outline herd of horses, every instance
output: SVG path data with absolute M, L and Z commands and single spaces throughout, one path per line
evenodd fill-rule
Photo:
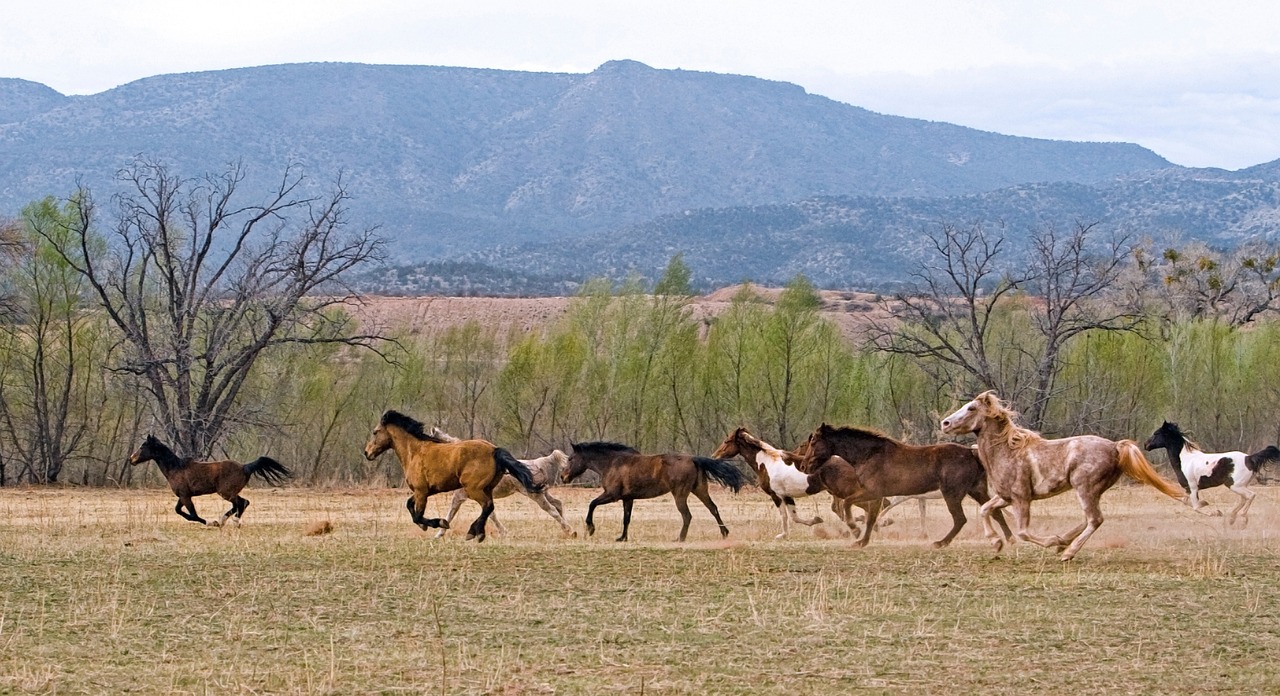
M 1226 485 L 1241 498 L 1227 520 L 1244 524 L 1255 494 L 1248 488 L 1262 464 L 1280 460 L 1280 449 L 1272 445 L 1250 456 L 1241 452 L 1205 453 L 1174 424 L 1165 422 L 1147 441 L 1145 450 L 1166 449 L 1180 487 L 1159 476 L 1134 440 L 1114 441 L 1091 434 L 1050 440 L 1015 423 L 1017 414 L 992 391 L 984 392 L 941 420 L 941 432 L 950 435 L 974 434 L 976 444 L 910 445 L 873 430 L 822 424 L 794 451 L 779 449 L 739 427 L 708 457 L 672 453 L 645 454 L 623 444 L 598 441 L 571 444 L 570 455 L 558 450 L 538 459 L 523 460 L 483 439 L 461 440 L 394 410 L 384 412 L 363 450 L 371 461 L 390 449 L 396 453 L 411 493 L 405 504 L 414 524 L 441 537 L 466 499 L 477 501 L 482 511 L 468 530 L 467 539 L 484 540 L 488 521 L 503 530 L 494 513 L 494 500 L 519 492 L 527 496 L 557 521 L 566 536 L 577 536 L 564 517 L 563 505 L 546 490 L 557 481 L 568 484 L 590 470 L 599 475 L 602 492 L 589 503 L 584 524 L 589 535 L 595 532 L 593 516 L 597 506 L 621 501 L 623 512 L 620 541 L 627 541 L 633 501 L 671 494 L 683 520 L 678 540 L 685 541 L 692 518 L 687 497 L 694 495 L 715 518 L 723 537 L 729 533 L 709 492 L 713 481 L 738 492 L 749 480 L 729 459 L 740 456 L 756 474 L 757 483 L 780 511 L 783 538 L 792 523 L 815 525 L 822 519 L 797 516 L 794 500 L 826 491 L 833 497 L 832 510 L 857 536 L 855 546 L 865 546 L 883 510 L 906 499 L 941 496 L 952 518 L 952 528 L 932 546 L 946 547 L 967 522 L 962 503 L 966 496 L 977 501 L 983 532 L 996 550 L 1017 539 L 1057 550 L 1064 561 L 1072 559 L 1103 522 L 1099 499 L 1124 474 L 1202 512 L 1201 489 Z M 129 463 L 155 461 L 179 499 L 175 511 L 187 520 L 217 526 L 241 518 L 249 502 L 239 494 L 253 475 L 276 485 L 292 475 L 287 468 L 267 456 L 242 465 L 236 462 L 181 459 L 155 437 L 148 436 Z M 1031 502 L 1070 491 L 1076 492 L 1085 518 L 1081 524 L 1059 535 L 1041 536 L 1029 532 Z M 191 498 L 216 492 L 233 506 L 218 521 L 206 521 L 197 515 Z M 424 517 L 429 495 L 455 492 L 446 518 Z M 851 507 L 862 508 L 866 520 L 860 531 Z M 1012 530 L 1002 512 L 1007 506 L 1012 518 Z

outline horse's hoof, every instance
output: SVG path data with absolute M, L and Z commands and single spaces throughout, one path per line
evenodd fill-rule
M 436 520 L 437 524 L 434 526 L 438 526 L 442 530 L 449 530 L 450 526 L 447 520 Z
M 932 542 L 932 548 L 937 549 L 945 548 L 948 544 L 948 542 L 938 541 Z
M 588 526 L 587 529 L 587 535 L 589 536 L 593 536 L 595 532 L 595 528 L 592 526 Z
M 221 523 L 216 520 L 207 520 L 205 523 L 206 526 L 213 527 L 220 527 Z
M 1073 554 L 1064 554 L 1060 558 L 1060 562 L 1070 562 L 1073 558 Z
M 445 530 L 441 529 L 441 530 L 437 531 L 433 538 L 438 539 L 442 538 L 445 534 Z
M 466 540 L 470 541 L 474 539 L 478 544 L 484 541 L 487 536 L 483 533 L 476 534 L 468 533 Z
M 786 533 L 784 532 L 785 533 L 780 533 L 776 535 L 775 534 L 774 540 L 781 540 L 786 538 Z
M 1223 514 L 1221 510 L 1215 510 L 1208 514 L 1215 517 L 1219 517 L 1223 516 Z
M 993 540 L 992 544 L 995 552 L 998 553 L 1003 549 L 1004 544 L 1001 540 L 997 539 Z
M 885 527 L 892 526 L 894 522 L 892 519 L 888 519 L 884 520 L 877 520 L 877 527 Z

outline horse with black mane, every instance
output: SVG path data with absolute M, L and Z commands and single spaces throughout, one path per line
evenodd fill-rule
M 598 441 L 573 444 L 568 466 L 561 473 L 563 483 L 569 483 L 589 469 L 600 474 L 603 492 L 590 502 L 585 522 L 588 535 L 594 535 L 593 513 L 598 505 L 621 501 L 623 506 L 622 532 L 616 541 L 626 541 L 634 500 L 652 498 L 671 492 L 683 521 L 678 541 L 685 541 L 692 517 L 686 500 L 691 492 L 709 509 L 718 524 L 723 538 L 729 534 L 708 491 L 708 481 L 713 480 L 729 487 L 735 492 L 739 491 L 746 479 L 743 473 L 729 462 L 712 458 L 679 454 L 643 454 L 628 446 L 616 443 Z
M 853 502 L 869 500 L 865 530 L 854 545 L 863 547 L 868 541 L 885 498 L 901 495 L 918 495 L 939 489 L 953 519 L 953 527 L 943 538 L 933 543 L 935 549 L 947 546 L 967 522 L 962 503 L 966 494 L 982 505 L 989 501 L 985 469 L 972 448 L 952 443 L 919 446 L 903 443 L 876 431 L 852 427 L 834 427 L 824 423 L 809 438 L 808 470 L 820 478 L 832 495 L 845 499 L 846 511 Z M 1007 537 L 1011 534 L 1001 514 L 996 517 Z
M 545 487 L 535 482 L 530 471 L 506 450 L 484 440 L 467 440 L 451 442 L 426 432 L 423 423 L 394 410 L 388 410 L 383 414 L 365 446 L 364 453 L 367 460 L 373 460 L 388 449 L 393 449 L 401 463 L 406 481 L 412 493 L 405 503 L 412 521 L 422 529 L 441 528 L 448 529 L 448 522 L 440 518 L 423 518 L 427 499 L 431 494 L 464 489 L 468 497 L 481 505 L 481 515 L 471 524 L 466 539 L 485 540 L 485 524 L 494 510 L 493 491 L 505 473 L 510 473 L 525 490 L 537 493 Z
M 1247 514 L 1256 495 L 1248 486 L 1265 463 L 1280 461 L 1280 448 L 1272 445 L 1252 454 L 1236 451 L 1216 453 L 1206 453 L 1175 424 L 1165 421 L 1145 443 L 1145 450 L 1165 449 L 1174 472 L 1182 488 L 1189 493 L 1189 505 L 1198 512 L 1206 504 L 1199 497 L 1199 490 L 1225 485 L 1240 497 L 1238 504 L 1228 515 L 1228 524 L 1233 526 L 1238 515 L 1242 517 L 1244 527 L 1248 520 Z
M 230 460 L 206 461 L 178 457 L 166 444 L 149 434 L 138 449 L 129 458 L 130 465 L 135 465 L 148 461 L 155 461 L 178 499 L 175 510 L 178 515 L 190 521 L 211 526 L 221 526 L 233 515 L 238 525 L 250 502 L 239 494 L 251 478 L 255 475 L 273 485 L 280 485 L 293 474 L 275 459 L 264 456 L 245 464 Z M 206 521 L 197 514 L 192 497 L 216 493 L 233 505 L 218 521 Z

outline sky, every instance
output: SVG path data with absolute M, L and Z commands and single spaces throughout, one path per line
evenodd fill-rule
M 149 75 L 323 60 L 585 73 L 612 59 L 634 59 L 656 68 L 742 74 L 799 84 L 810 92 L 882 113 L 948 122 L 1013 135 L 1070 140 L 1137 142 L 1179 165 L 1236 169 L 1280 159 L 1280 1 L 1088 0 L 863 1 L 591 0 L 419 0 L 222 0 L 212 3 L 141 0 L 5 0 L 0 5 L 0 76 L 38 81 L 66 94 L 93 94 Z

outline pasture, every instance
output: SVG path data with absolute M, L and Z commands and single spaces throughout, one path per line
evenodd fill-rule
M 1019 542 L 996 558 L 981 537 L 972 501 L 965 503 L 970 522 L 949 549 L 933 550 L 921 535 L 914 503 L 898 507 L 864 550 L 837 536 L 825 494 L 799 502 L 802 515 L 821 514 L 828 523 L 775 542 L 779 516 L 760 490 L 712 491 L 731 534 L 723 542 L 707 511 L 696 505 L 688 544 L 673 543 L 681 521 L 669 497 L 636 501 L 629 543 L 614 543 L 621 525 L 619 504 L 598 508 L 596 537 L 564 540 L 556 523 L 522 495 L 496 502 L 508 534 L 491 533 L 483 545 L 462 540 L 479 507 L 468 502 L 448 536 L 438 541 L 409 522 L 404 490 L 246 489 L 253 505 L 242 528 L 203 528 L 177 517 L 169 490 L 0 489 L 0 693 L 652 693 L 799 693 L 1280 692 L 1280 550 L 1280 489 L 1260 488 L 1247 530 L 1230 530 L 1144 487 L 1120 485 L 1102 498 L 1107 521 L 1075 561 L 1063 564 L 1052 551 Z M 1032 529 L 1059 531 L 1082 519 L 1073 495 L 1033 504 Z M 580 536 L 587 502 L 599 489 L 557 489 Z M 939 501 L 929 503 L 929 539 L 940 537 L 950 521 Z M 1229 509 L 1235 496 L 1218 488 L 1204 495 L 1216 510 Z M 205 497 L 196 501 L 204 516 L 220 515 L 226 503 Z M 432 497 L 430 513 L 442 517 L 450 495 Z M 308 526 L 326 519 L 333 532 L 308 537 Z

